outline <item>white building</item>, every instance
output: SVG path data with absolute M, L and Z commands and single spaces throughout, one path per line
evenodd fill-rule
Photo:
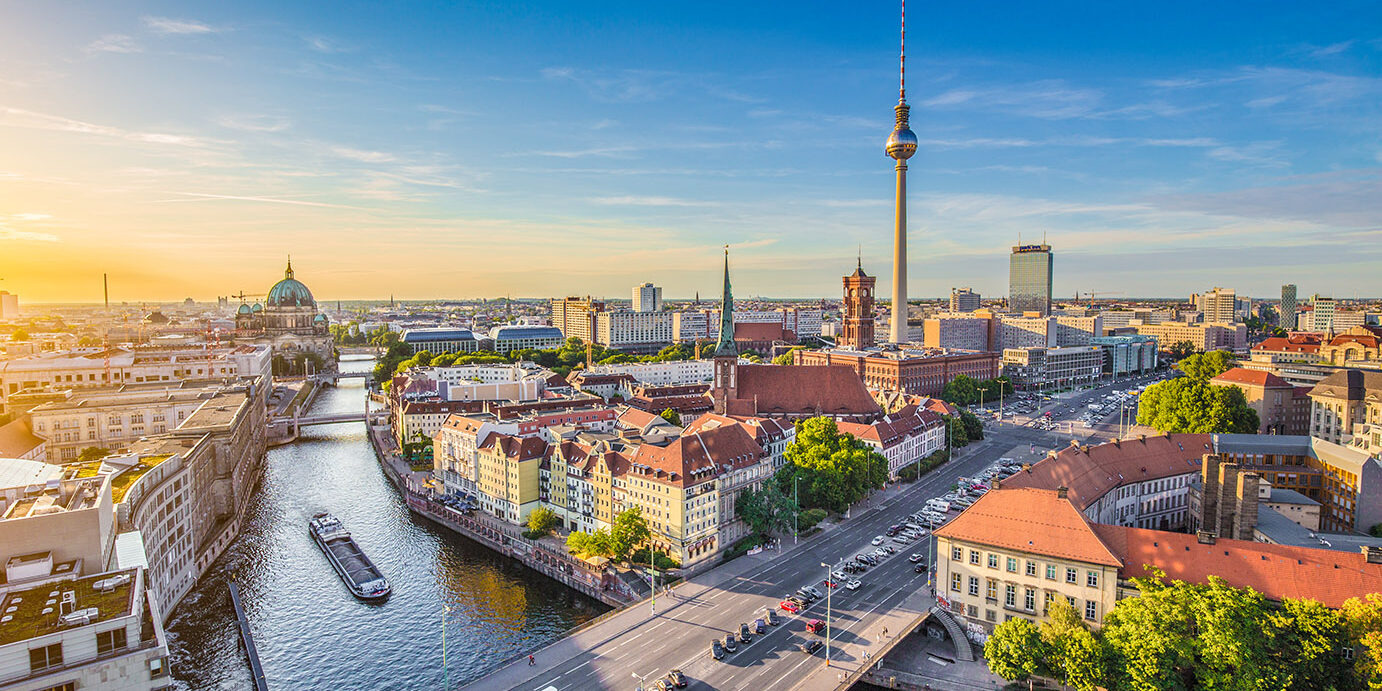
M 1002 360 L 1002 374 L 1010 379 L 1016 388 L 1073 387 L 1091 383 L 1100 378 L 1103 369 L 1104 357 L 1103 348 L 1093 345 L 1064 348 L 1013 348 L 1004 350 Z
M 647 363 L 633 363 L 602 365 L 595 366 L 589 372 L 596 375 L 604 374 L 627 375 L 631 377 L 639 384 L 647 386 L 671 386 L 704 383 L 710 382 L 713 378 L 713 361 L 706 359 L 696 360 L 674 361 Z
M 488 337 L 492 344 L 492 351 L 500 353 L 506 353 L 513 350 L 533 349 L 538 350 L 547 350 L 560 348 L 565 342 L 560 330 L 553 326 L 537 325 L 502 325 L 491 328 Z
M 941 417 L 931 411 L 921 410 L 909 406 L 904 410 L 891 414 L 872 424 L 837 422 L 840 431 L 849 433 L 873 447 L 888 460 L 889 476 L 895 478 L 901 469 L 918 462 L 945 447 L 945 426 Z
M 46 353 L 0 362 L 0 396 L 7 396 L 25 389 L 46 391 L 161 382 L 177 383 L 185 379 L 250 379 L 271 374 L 272 350 L 268 345 L 240 345 L 229 347 L 220 346 L 144 347 L 122 348 L 82 348 L 61 352 Z
M 44 403 L 30 410 L 33 434 L 46 440 L 47 458 L 51 463 L 64 463 L 76 460 L 84 448 L 93 447 L 115 450 L 121 449 L 143 437 L 167 432 L 177 427 L 215 395 L 219 387 L 185 389 L 161 385 L 137 385 L 128 390 L 115 390 L 66 392 L 65 400 Z
M 672 326 L 672 314 L 665 312 L 612 311 L 595 314 L 595 342 L 609 348 L 636 350 L 655 350 L 671 343 L 673 339 Z
M 644 283 L 634 287 L 632 296 L 633 312 L 659 312 L 662 308 L 662 288 L 649 283 Z
M 18 295 L 10 293 L 6 291 L 0 291 L 0 320 L 11 320 L 19 318 L 19 302 Z

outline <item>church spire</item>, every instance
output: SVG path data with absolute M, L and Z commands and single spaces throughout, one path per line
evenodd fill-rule
M 724 275 L 719 336 L 713 353 L 715 357 L 725 356 L 734 357 L 738 355 L 734 339 L 733 301 L 728 264 L 728 244 L 724 250 L 725 254 L 724 265 Z
M 287 267 L 285 271 L 285 279 L 291 279 L 295 276 L 291 264 L 291 255 L 288 255 L 287 263 Z

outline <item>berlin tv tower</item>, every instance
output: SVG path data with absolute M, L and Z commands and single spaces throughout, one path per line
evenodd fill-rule
M 892 312 L 890 332 L 890 341 L 896 345 L 907 342 L 907 287 L 906 222 L 906 161 L 915 154 L 917 147 L 917 137 L 909 128 L 909 107 L 905 101 L 905 0 L 902 0 L 902 24 L 900 60 L 900 90 L 898 103 L 895 107 L 896 124 L 886 143 L 886 154 L 896 161 L 896 185 Z

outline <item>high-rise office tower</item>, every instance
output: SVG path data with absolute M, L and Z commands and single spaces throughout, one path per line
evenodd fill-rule
M 1286 284 L 1281 287 L 1281 298 L 1279 308 L 1279 318 L 1278 322 L 1280 327 L 1287 330 L 1295 330 L 1297 326 L 1297 286 L 1293 284 Z
M 1018 312 L 1037 312 L 1043 316 L 1049 315 L 1051 302 L 1053 258 L 1050 245 L 1043 243 L 1038 245 L 1021 245 L 1013 247 L 1010 259 L 1010 272 L 1009 311 Z
M 980 295 L 967 288 L 952 288 L 950 299 L 949 311 L 953 313 L 956 312 L 972 312 L 980 308 Z
M 632 295 L 633 311 L 638 312 L 654 312 L 662 310 L 662 288 L 649 283 L 644 283 L 634 287 Z
M 917 151 L 917 138 L 909 127 L 909 107 L 905 101 L 905 0 L 903 2 L 900 62 L 900 84 L 899 101 L 895 108 L 895 127 L 886 143 L 885 153 L 895 161 L 896 180 L 895 203 L 894 254 L 892 286 L 892 300 L 890 330 L 890 342 L 903 343 L 908 340 L 908 324 L 906 248 L 906 162 Z
M 1199 308 L 1203 315 L 1203 321 L 1207 323 L 1231 323 L 1237 321 L 1236 316 L 1237 298 L 1235 290 L 1216 287 L 1199 297 Z
M 839 341 L 841 346 L 856 349 L 865 349 L 873 346 L 875 342 L 874 331 L 874 293 L 876 278 L 863 273 L 860 261 L 854 273 L 843 277 L 844 297 L 844 310 L 842 332 Z

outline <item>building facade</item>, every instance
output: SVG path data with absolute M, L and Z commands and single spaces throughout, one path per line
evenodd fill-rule
M 634 287 L 632 293 L 632 309 L 636 312 L 658 312 L 662 310 L 662 288 L 649 283 L 644 283 Z
M 963 288 L 956 288 L 952 287 L 949 304 L 949 311 L 953 313 L 959 313 L 972 312 L 980 308 L 981 304 L 981 300 L 980 295 L 967 287 Z
M 594 343 L 595 331 L 595 315 L 604 311 L 606 307 L 603 301 L 593 300 L 588 296 L 584 298 L 577 297 L 555 298 L 551 301 L 552 326 L 558 328 L 565 338 L 577 338 L 586 343 Z
M 1209 323 L 1231 323 L 1237 321 L 1237 298 L 1235 290 L 1216 287 L 1206 292 L 1199 297 L 1197 306 L 1203 315 L 1203 321 Z
M 991 379 L 999 375 L 999 354 L 992 352 L 970 352 L 924 349 L 857 351 L 843 349 L 828 349 L 819 351 L 801 350 L 794 351 L 794 364 L 799 365 L 813 365 L 848 366 L 860 377 L 868 388 L 928 396 L 939 394 L 947 383 L 962 374 L 977 380 Z
M 1091 345 L 1062 348 L 1010 348 L 1003 351 L 1001 372 L 1011 380 L 1015 388 L 1025 389 L 1064 388 L 1084 385 L 1099 380 L 1103 371 L 1104 357 L 1103 348 Z
M 1116 377 L 1147 373 L 1155 369 L 1159 363 L 1158 343 L 1156 337 L 1140 335 L 1127 335 L 1123 336 L 1104 336 L 1091 339 L 1091 344 L 1101 348 L 1104 354 L 1104 374 Z
M 874 293 L 876 278 L 865 274 L 860 265 L 853 273 L 843 278 L 844 294 L 842 329 L 839 339 L 840 346 L 855 349 L 869 349 L 875 344 L 874 327 Z
M 1297 326 L 1297 286 L 1293 284 L 1284 284 L 1281 288 L 1281 295 L 1278 312 L 1279 312 L 1278 323 L 1279 327 L 1291 331 L 1295 330 Z
M 1308 388 L 1295 386 L 1271 373 L 1240 368 L 1233 368 L 1211 379 L 1209 384 L 1217 386 L 1235 386 L 1242 390 L 1249 406 L 1259 415 L 1259 434 L 1309 435 L 1311 413 L 1311 401 Z
M 414 353 L 426 351 L 436 355 L 447 353 L 471 353 L 478 350 L 478 341 L 469 329 L 438 327 L 436 328 L 408 329 L 402 333 L 400 340 L 411 348 Z
M 1044 243 L 1039 245 L 1027 245 L 1013 246 L 1010 258 L 1010 284 L 1008 310 L 1014 312 L 1035 312 L 1043 316 L 1050 314 L 1052 290 L 1053 262 L 1051 247 Z
M 560 329 L 551 326 L 535 325 L 501 325 L 490 328 L 488 339 L 492 344 L 491 348 L 494 352 L 505 353 L 515 350 L 548 350 L 561 348 L 565 340 Z
M 927 348 L 937 348 L 976 351 L 989 351 L 994 338 L 994 328 L 997 321 L 990 315 L 951 312 L 932 315 L 923 321 L 923 345 Z

